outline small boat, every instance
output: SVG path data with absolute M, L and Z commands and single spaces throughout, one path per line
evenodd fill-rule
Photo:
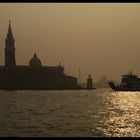
M 138 78 L 138 76 L 133 74 L 131 70 L 130 72 L 127 73 L 129 74 L 122 75 L 121 83 L 116 85 L 113 81 L 109 81 L 108 83 L 111 88 L 112 89 L 116 91 L 140 91 L 140 78 Z

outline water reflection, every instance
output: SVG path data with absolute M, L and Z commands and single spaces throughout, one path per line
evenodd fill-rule
M 0 136 L 50 136 L 54 137 L 61 136 L 87 136 L 96 136 L 100 137 L 105 136 L 140 136 L 139 130 L 140 128 L 140 107 L 140 92 L 112 92 L 108 89 L 97 89 L 99 90 L 87 91 L 35 91 L 27 91 L 5 92 L 0 91 L 0 125 L 1 127 L 0 132 Z
M 105 103 L 105 104 L 102 109 L 101 108 L 97 115 L 100 119 L 101 118 L 98 122 L 99 123 L 97 127 L 97 129 L 101 131 L 107 136 L 121 136 L 119 137 L 126 136 L 140 136 L 140 126 L 139 128 L 140 121 L 139 123 L 140 117 L 140 111 L 138 106 L 140 106 L 140 100 L 139 102 L 140 94 L 139 92 L 112 92 L 109 96 L 104 94 L 100 96 L 102 96 L 103 97 L 101 102 Z

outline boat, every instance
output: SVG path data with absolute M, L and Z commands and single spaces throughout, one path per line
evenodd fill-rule
M 129 74 L 122 75 L 121 83 L 116 85 L 113 81 L 109 81 L 108 83 L 112 90 L 119 91 L 140 91 L 140 78 L 138 78 L 138 76 L 132 73 L 132 71 L 131 71 L 129 72 L 127 73 Z

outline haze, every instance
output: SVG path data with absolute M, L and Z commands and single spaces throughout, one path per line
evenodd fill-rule
M 41 61 L 43 65 L 58 65 L 60 61 L 65 68 L 65 73 L 74 76 L 78 77 L 78 72 L 80 67 L 81 75 L 81 81 L 85 82 L 88 74 L 92 74 L 93 81 L 97 81 L 101 76 L 106 75 L 108 80 L 115 80 L 119 81 L 122 74 L 125 74 L 132 69 L 134 73 L 140 76 L 140 4 L 132 3 L 127 4 L 111 3 L 49 3 L 0 3 L 0 64 L 4 66 L 4 55 L 5 39 L 7 32 L 8 28 L 9 20 L 11 20 L 11 24 L 15 40 L 16 54 L 16 64 L 21 65 L 28 65 L 30 60 L 33 56 L 34 52 L 36 52 Z

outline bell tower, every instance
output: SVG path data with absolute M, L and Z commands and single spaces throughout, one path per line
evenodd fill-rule
M 9 21 L 9 26 L 7 36 L 5 40 L 5 66 L 8 67 L 14 67 L 16 65 L 15 56 L 15 48 L 14 41 L 15 43 L 14 39 L 11 27 L 11 21 Z

